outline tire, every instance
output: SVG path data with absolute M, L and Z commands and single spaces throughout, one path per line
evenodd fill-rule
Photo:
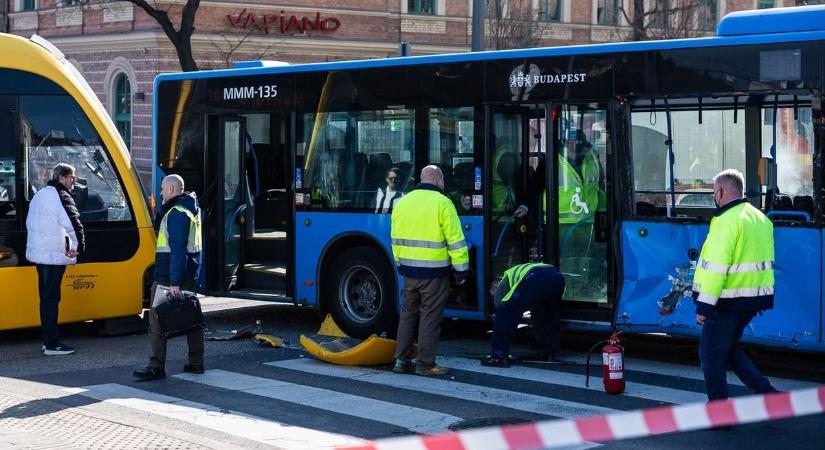
M 357 247 L 346 251 L 333 262 L 324 283 L 324 296 L 331 314 L 340 328 L 348 335 L 355 338 L 366 338 L 373 334 L 394 336 L 397 330 L 398 315 L 396 302 L 396 280 L 394 271 L 385 254 L 374 247 Z

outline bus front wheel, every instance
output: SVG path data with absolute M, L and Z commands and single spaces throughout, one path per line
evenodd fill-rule
M 385 255 L 377 249 L 369 247 L 356 247 L 341 254 L 333 263 L 326 283 L 325 292 L 331 314 L 340 328 L 349 336 L 357 338 L 365 338 L 372 334 L 382 334 L 395 335 L 397 325 L 396 290 L 394 273 Z

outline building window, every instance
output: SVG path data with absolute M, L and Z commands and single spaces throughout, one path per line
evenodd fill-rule
M 114 117 L 116 126 L 122 137 L 127 147 L 131 150 L 131 87 L 128 78 L 125 74 L 121 74 L 116 77 L 115 90 Z
M 36 4 L 36 0 L 22 0 L 21 2 L 21 6 L 20 10 L 23 11 L 35 11 L 37 6 Z
M 544 21 L 561 22 L 562 20 L 562 0 L 540 0 L 540 8 L 539 15 Z
M 408 13 L 421 14 L 426 14 L 431 15 L 435 14 L 435 0 L 408 0 Z
M 712 30 L 716 27 L 718 19 L 718 0 L 701 0 L 700 2 L 698 14 L 699 25 L 699 29 Z
M 614 26 L 619 24 L 620 9 L 622 5 L 621 0 L 597 0 L 597 23 L 600 25 L 612 25 Z
M 765 9 L 774 8 L 775 4 L 775 0 L 758 0 L 757 3 L 757 9 Z

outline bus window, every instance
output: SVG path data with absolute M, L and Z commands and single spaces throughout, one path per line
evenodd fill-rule
M 482 210 L 480 205 L 472 206 L 472 196 L 475 191 L 480 189 L 475 188 L 475 167 L 481 167 L 481 161 L 475 158 L 475 147 L 474 110 L 471 106 L 459 108 L 436 108 L 429 110 L 428 118 L 429 126 L 429 142 L 428 163 L 437 165 L 441 168 L 445 178 L 445 193 L 454 203 L 459 214 L 464 215 L 481 214 Z
M 673 176 L 676 215 L 693 216 L 708 216 L 715 207 L 712 194 L 713 176 L 727 168 L 737 169 L 747 176 L 745 168 L 745 121 L 741 110 L 739 119 L 735 124 L 733 110 L 707 110 L 702 112 L 702 123 L 699 123 L 699 112 L 695 110 L 671 111 L 672 142 L 674 155 Z M 671 202 L 670 187 L 670 172 L 668 156 L 666 112 L 660 111 L 632 112 L 632 156 L 634 183 L 634 200 L 637 215 L 665 216 Z
M 778 191 L 772 209 L 777 210 L 791 210 L 807 213 L 810 219 L 814 214 L 813 162 L 814 144 L 814 133 L 811 107 L 797 107 L 796 118 L 792 107 L 780 107 L 776 112 L 776 164 L 777 174 L 776 187 Z M 764 107 L 761 112 L 762 120 L 762 158 L 770 158 L 773 141 L 774 117 L 773 107 Z
M 303 126 L 299 125 L 298 152 L 296 163 L 298 167 L 303 166 L 304 173 L 301 187 L 296 189 L 304 194 L 298 205 L 314 209 L 386 213 L 392 209 L 383 201 L 389 189 L 392 197 L 401 196 L 414 186 L 414 133 L 413 111 L 406 109 L 387 109 L 387 110 L 309 114 L 303 116 Z
M 0 110 L 0 229 L 4 229 L 8 228 L 17 229 L 16 188 L 16 176 L 17 172 L 16 167 L 16 143 L 14 121 L 14 112 L 7 110 Z
M 132 217 L 122 185 L 96 132 L 78 105 L 71 97 L 63 95 L 20 95 L 20 111 L 23 142 L 28 168 L 27 194 L 29 199 L 48 182 L 53 167 L 58 163 L 68 163 L 76 168 L 78 180 L 73 192 L 83 223 L 131 221 Z

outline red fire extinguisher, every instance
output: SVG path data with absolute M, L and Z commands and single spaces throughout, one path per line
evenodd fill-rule
M 602 347 L 603 377 L 603 382 L 606 393 L 613 394 L 620 394 L 624 392 L 625 388 L 625 382 L 623 372 L 624 367 L 623 362 L 623 358 L 624 348 L 620 345 L 620 341 L 619 337 L 620 331 L 615 331 L 607 340 L 596 343 L 589 351 L 587 361 L 586 387 L 589 387 L 589 374 L 590 356 L 593 350 L 598 346 L 602 344 L 607 344 Z

